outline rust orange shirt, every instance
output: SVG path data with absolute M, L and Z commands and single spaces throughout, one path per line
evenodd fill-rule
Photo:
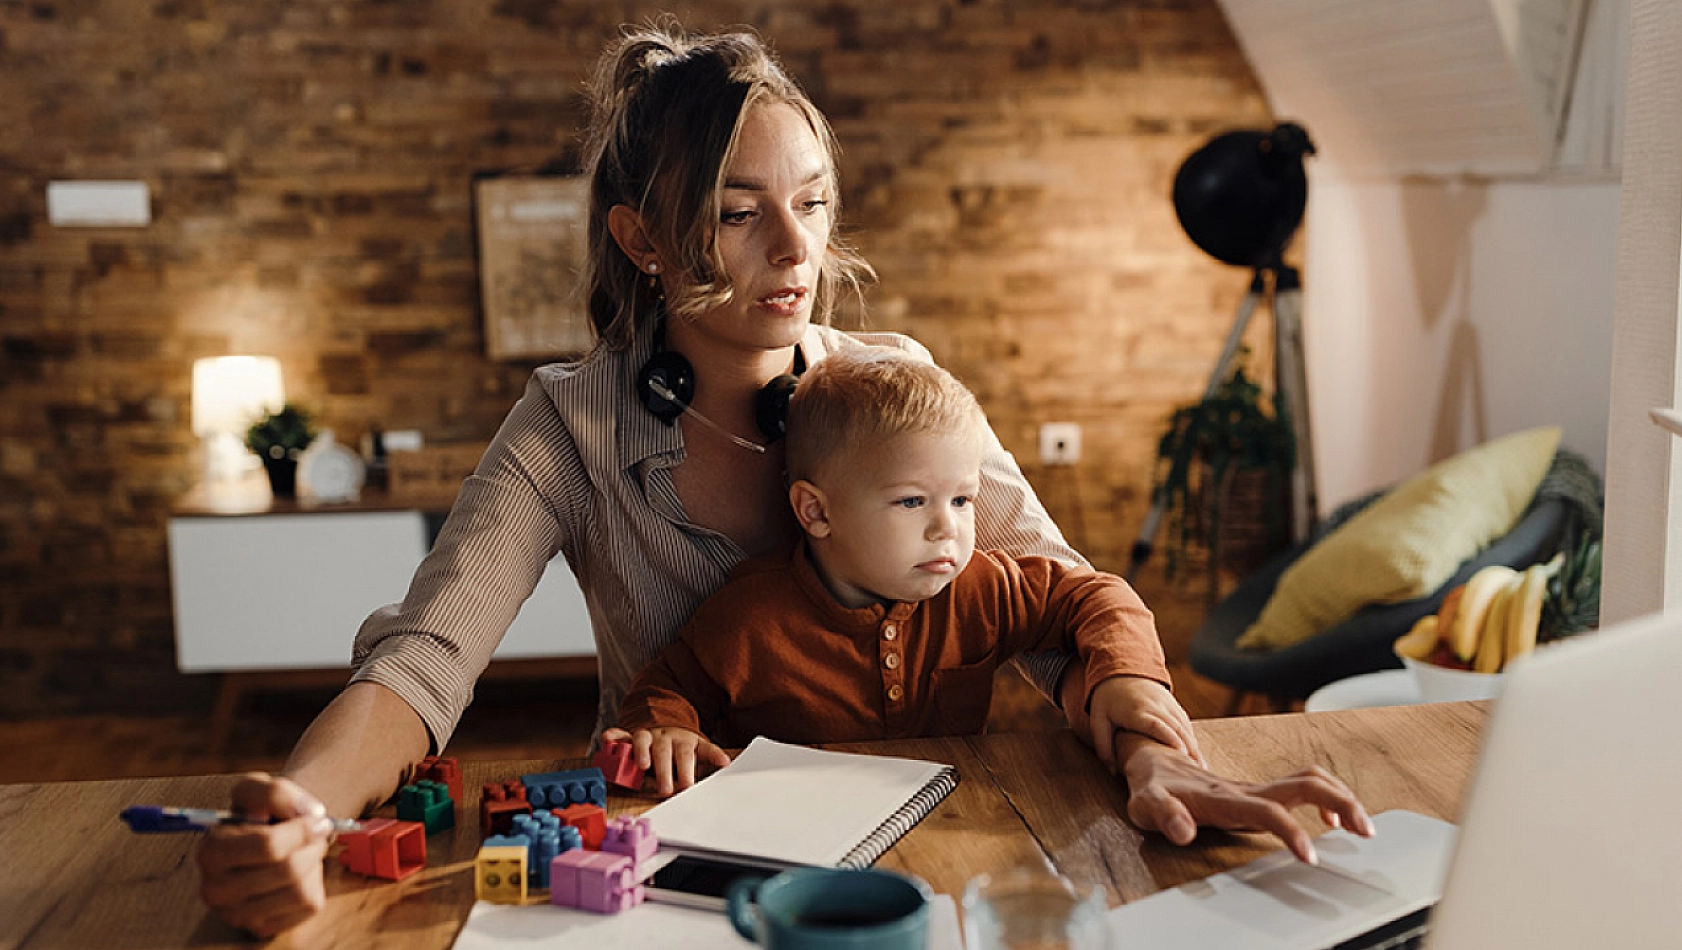
M 1049 650 L 1075 651 L 1088 660 L 1086 698 L 1100 681 L 1114 675 L 1137 675 L 1170 684 L 1151 612 L 1126 582 L 1115 575 L 1035 557 L 980 550 L 944 592 L 923 602 L 845 608 L 826 590 L 802 543 L 790 556 L 746 561 L 637 678 L 621 706 L 619 726 L 627 730 L 677 725 L 707 735 L 725 746 L 742 746 L 758 734 L 782 741 L 810 743 L 975 733 L 984 728 L 996 669 L 1018 654 Z

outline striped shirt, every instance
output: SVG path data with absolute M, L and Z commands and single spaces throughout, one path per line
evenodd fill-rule
M 622 351 L 598 349 L 582 360 L 537 368 L 473 475 L 466 479 L 431 552 L 419 566 L 403 602 L 378 609 L 363 623 L 354 643 L 352 682 L 375 682 L 390 688 L 414 708 L 428 728 L 435 751 L 444 748 L 502 636 L 556 554 L 563 554 L 584 594 L 596 647 L 600 693 L 596 732 L 617 720 L 620 702 L 636 674 L 673 640 L 701 602 L 720 588 L 745 554 L 730 538 L 689 521 L 670 472 L 685 458 L 681 428 L 664 424 L 640 405 L 633 380 L 651 353 L 652 341 Z M 1085 564 L 1063 539 L 1009 454 L 990 432 L 976 500 L 976 546 Z M 809 366 L 832 350 L 863 345 L 889 346 L 929 359 L 921 345 L 897 334 L 852 334 L 812 325 L 800 345 Z M 1050 697 L 1070 657 L 1049 653 L 1023 662 L 1031 680 Z

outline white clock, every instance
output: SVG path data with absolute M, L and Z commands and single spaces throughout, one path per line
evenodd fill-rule
M 331 431 L 323 431 L 302 455 L 299 464 L 299 473 L 303 491 L 311 499 L 324 502 L 340 502 L 356 499 L 364 483 L 366 472 L 365 464 L 356 452 L 336 442 Z

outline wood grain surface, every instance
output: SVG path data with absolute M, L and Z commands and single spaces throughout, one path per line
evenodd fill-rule
M 1133 828 L 1124 818 L 1125 790 L 1072 734 L 1064 731 L 848 744 L 840 749 L 928 759 L 957 766 L 962 781 L 947 799 L 877 864 L 922 877 L 938 892 L 958 895 L 973 875 L 1048 860 L 1071 877 L 1104 883 L 1112 906 L 1240 864 L 1277 845 L 1257 835 L 1204 832 L 1192 847 L 1178 848 Z M 196 834 L 134 835 L 116 817 L 129 804 L 224 807 L 233 776 L 3 785 L 0 791 L 0 949 L 238 947 L 251 943 L 207 913 L 197 898 Z M 1196 728 L 1214 769 L 1244 781 L 1264 781 L 1313 763 L 1347 781 L 1372 812 L 1402 807 L 1450 820 L 1455 817 L 1486 712 L 1482 703 L 1441 705 L 1200 721 Z M 466 789 L 454 829 L 428 837 L 428 868 L 399 884 L 362 878 L 328 862 L 328 910 L 270 944 L 277 947 L 341 947 L 425 950 L 450 947 L 473 902 L 473 859 L 480 841 L 476 820 L 479 786 L 486 781 L 585 764 L 575 759 L 462 762 Z M 656 803 L 645 795 L 612 795 L 609 814 L 639 813 Z M 1320 831 L 1318 820 L 1304 810 L 1298 814 Z

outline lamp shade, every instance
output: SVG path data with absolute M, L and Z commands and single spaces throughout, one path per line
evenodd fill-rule
M 241 355 L 198 359 L 194 362 L 191 413 L 193 433 L 201 437 L 221 434 L 242 435 L 246 429 L 267 413 L 279 410 L 286 402 L 280 362 L 271 357 Z

